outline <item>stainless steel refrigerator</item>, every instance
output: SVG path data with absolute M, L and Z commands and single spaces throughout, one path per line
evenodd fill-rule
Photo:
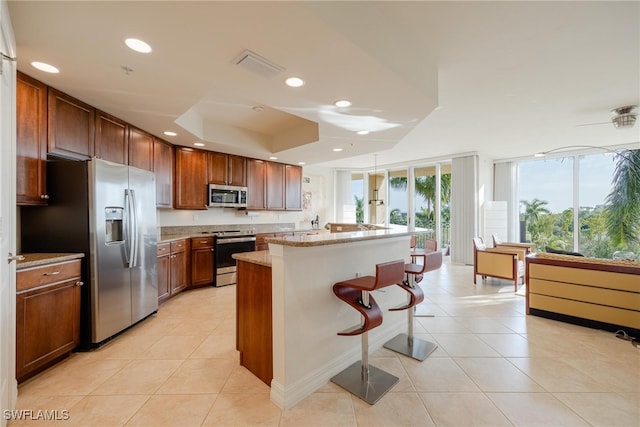
M 20 209 L 22 252 L 84 252 L 83 267 L 84 282 L 81 309 L 81 346 L 95 346 L 155 312 L 158 307 L 156 256 L 157 228 L 156 224 L 155 175 L 151 172 L 98 159 L 86 161 L 50 161 L 47 165 L 48 206 Z

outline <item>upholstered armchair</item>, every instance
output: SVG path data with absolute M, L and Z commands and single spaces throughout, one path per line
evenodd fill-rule
M 501 247 L 508 248 L 525 249 L 527 254 L 535 252 L 535 244 L 531 243 L 503 242 L 496 234 L 492 234 L 493 245 L 495 249 Z
M 476 284 L 477 275 L 479 275 L 484 279 L 488 276 L 510 280 L 514 282 L 514 290 L 517 291 L 518 281 L 521 277 L 524 285 L 525 271 L 525 264 L 526 248 L 507 247 L 487 248 L 482 238 L 473 238 L 474 250 L 474 284 Z

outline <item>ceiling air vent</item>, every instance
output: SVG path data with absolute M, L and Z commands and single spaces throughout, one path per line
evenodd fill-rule
M 286 69 L 249 50 L 245 50 L 242 54 L 235 58 L 234 64 L 239 66 L 251 72 L 266 78 L 272 78 Z

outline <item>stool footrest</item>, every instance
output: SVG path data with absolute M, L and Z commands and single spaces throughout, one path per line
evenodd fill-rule
M 365 401 L 371 405 L 375 404 L 384 395 L 399 381 L 399 378 L 371 365 L 368 366 L 369 370 L 368 378 L 363 377 L 361 361 L 357 361 L 333 377 L 331 381 Z
M 409 294 L 409 301 L 404 305 L 397 307 L 388 309 L 391 311 L 396 311 L 405 310 L 415 306 L 421 303 L 424 299 L 424 294 L 421 288 L 417 286 L 412 287 L 404 284 L 399 284 L 397 285 Z
M 344 330 L 337 333 L 337 335 L 344 336 L 350 336 L 362 334 L 364 332 L 365 332 L 363 325 L 359 324 Z
M 369 307 L 363 306 L 361 299 L 362 292 L 360 290 L 341 286 L 337 284 L 333 286 L 333 290 L 336 296 L 358 311 L 362 316 L 363 322 L 361 326 L 353 327 L 338 333 L 338 335 L 347 336 L 358 335 L 363 333 L 382 324 L 382 312 L 372 295 L 369 296 Z

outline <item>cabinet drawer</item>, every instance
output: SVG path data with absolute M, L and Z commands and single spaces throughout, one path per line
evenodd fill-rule
M 184 251 L 186 248 L 186 240 L 177 240 L 179 241 L 174 241 L 170 242 L 170 249 L 171 253 L 180 252 Z
M 213 247 L 213 237 L 202 237 L 198 238 L 192 238 L 191 241 L 191 249 L 194 249 L 209 248 Z
M 169 253 L 171 248 L 169 242 L 164 242 L 166 243 L 158 243 L 157 246 L 157 256 L 159 256 L 164 255 Z
M 18 271 L 16 277 L 16 291 L 19 292 L 44 285 L 50 284 L 67 280 L 73 278 L 79 278 L 81 269 L 79 260 L 65 262 L 46 265 Z

